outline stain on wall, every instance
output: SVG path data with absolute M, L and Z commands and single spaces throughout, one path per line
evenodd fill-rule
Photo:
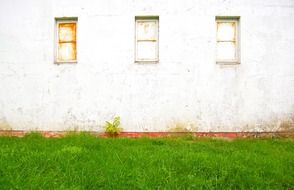
M 289 119 L 281 121 L 280 123 L 279 121 L 278 127 L 278 131 L 285 132 L 294 132 L 294 118 L 289 118 Z
M 6 120 L 6 118 L 4 117 L 2 118 L 0 118 L 0 130 L 12 130 L 12 128 Z

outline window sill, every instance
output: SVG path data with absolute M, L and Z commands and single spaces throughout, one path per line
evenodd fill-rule
M 155 60 L 153 61 L 135 61 L 135 63 L 140 64 L 155 64 L 159 63 L 159 60 Z
M 63 64 L 77 64 L 77 61 L 64 61 L 62 62 L 58 61 L 53 62 L 58 65 Z
M 216 61 L 216 64 L 221 65 L 239 65 L 240 63 L 240 61 Z

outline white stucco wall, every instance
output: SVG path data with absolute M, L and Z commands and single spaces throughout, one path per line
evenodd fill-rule
M 116 115 L 120 116 L 124 131 L 172 131 L 176 128 L 198 131 L 269 131 L 293 129 L 294 117 L 294 1 L 290 0 L 173 0 L 79 0 L 25 0 L 0 0 L 0 129 L 29 130 L 69 130 L 73 129 L 103 131 L 104 122 Z M 241 65 L 218 66 L 215 59 L 216 37 L 215 16 L 240 16 L 241 48 Z M 159 64 L 134 64 L 135 17 L 146 15 L 159 15 Z M 55 17 L 78 17 L 78 64 L 54 64 L 54 41 Z

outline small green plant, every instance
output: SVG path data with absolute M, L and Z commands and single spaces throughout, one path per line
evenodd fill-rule
M 113 121 L 106 121 L 105 130 L 106 133 L 110 136 L 116 136 L 120 133 L 122 129 L 120 127 L 120 117 L 116 116 L 118 117 L 114 117 Z

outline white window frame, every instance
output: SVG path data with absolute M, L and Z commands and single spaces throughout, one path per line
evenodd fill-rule
M 135 63 L 158 63 L 159 61 L 159 16 L 136 16 L 135 19 Z M 137 23 L 139 22 L 143 22 L 145 21 L 150 21 L 154 22 L 155 20 L 156 24 L 156 58 L 154 59 L 142 59 L 138 58 L 138 54 L 137 39 L 138 34 L 137 27 Z
M 54 57 L 54 61 L 56 64 L 69 63 L 77 63 L 78 57 L 78 50 L 77 52 L 78 46 L 78 41 L 77 37 L 78 27 L 78 18 L 76 17 L 62 17 L 60 18 L 55 18 L 55 39 L 54 43 L 55 43 Z M 68 60 L 66 61 L 58 60 L 58 56 L 59 50 L 58 52 L 59 38 L 59 34 L 58 36 L 59 28 L 59 24 L 63 24 L 61 23 L 75 23 L 76 25 L 76 59 L 74 60 Z
M 214 52 L 217 52 L 217 43 L 222 41 L 218 41 L 217 37 L 218 33 L 217 26 L 218 28 L 218 23 L 235 23 L 235 42 L 236 46 L 235 51 L 235 59 L 217 59 L 217 56 L 216 59 L 216 63 L 219 64 L 228 64 L 226 65 L 240 64 L 241 55 L 240 50 L 240 17 L 238 16 L 216 16 L 215 20 L 216 22 L 216 51 Z

